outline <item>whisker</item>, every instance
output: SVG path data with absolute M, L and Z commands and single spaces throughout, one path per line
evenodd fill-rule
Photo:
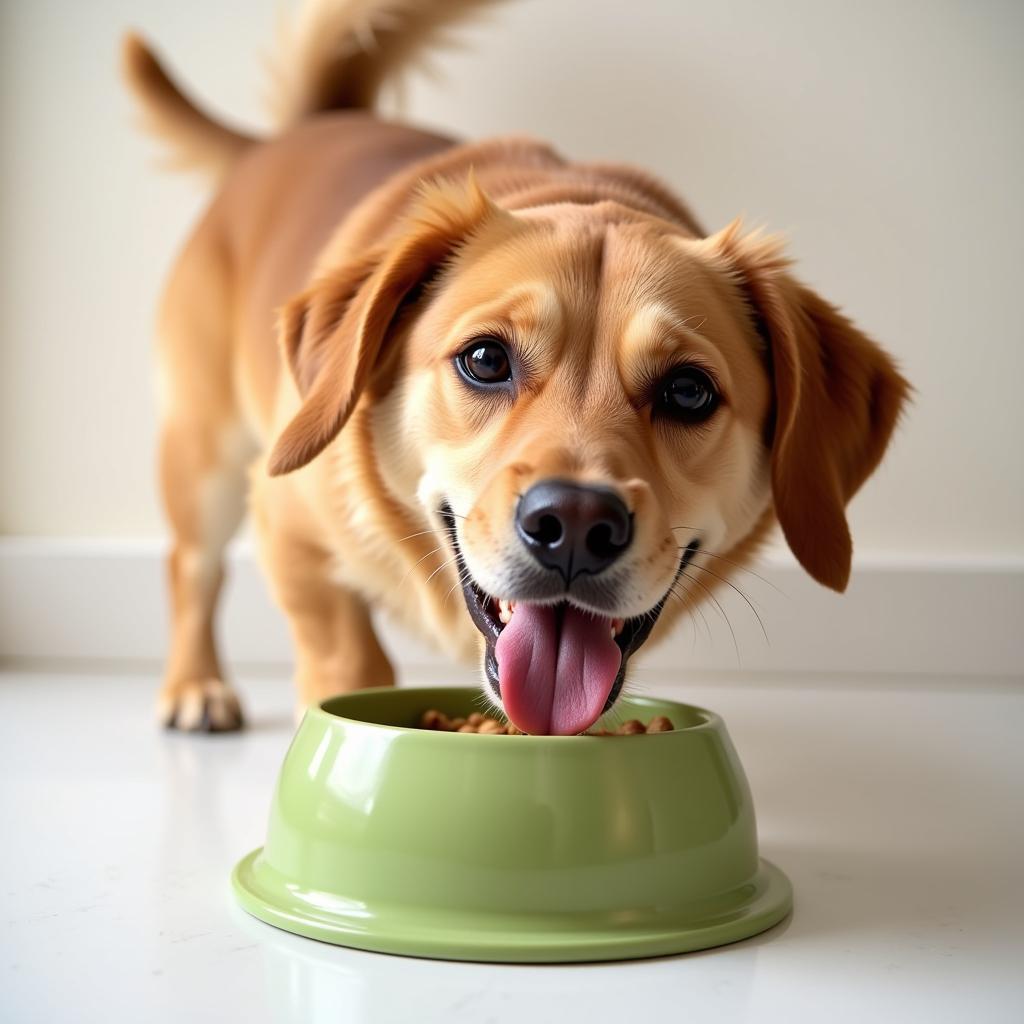
M 686 328 L 690 321 L 699 318 L 701 322 L 695 327 L 689 329 L 695 332 L 699 332 L 706 322 L 708 316 L 699 314 L 693 314 L 681 320 L 676 319 L 676 326 L 682 328 Z
M 713 633 L 708 620 L 699 604 L 696 600 L 687 601 L 691 596 L 690 590 L 684 590 L 684 595 L 678 594 L 674 588 L 683 581 L 677 580 L 673 586 L 673 593 L 680 602 L 689 613 L 694 626 L 694 644 L 695 646 L 697 636 L 695 615 L 699 616 L 708 638 L 709 643 L 713 645 Z
M 713 635 L 709 623 L 700 606 L 695 601 L 690 604 L 687 603 L 684 597 L 675 592 L 675 587 L 683 581 L 680 576 L 673 584 L 670 591 L 684 606 L 689 613 L 694 626 L 694 647 L 696 643 L 696 620 L 693 614 L 695 612 L 699 615 L 703 623 L 708 637 L 709 642 L 713 647 Z M 691 594 L 688 590 L 684 592 L 688 598 Z
M 738 666 L 742 667 L 742 662 L 739 651 L 737 638 L 731 623 L 723 607 L 710 589 L 698 579 L 688 576 L 685 571 L 681 574 L 692 582 L 703 588 L 707 593 L 708 597 L 717 608 L 728 626 L 732 638 L 737 660 Z
M 438 566 L 426 579 L 425 583 L 429 583 L 431 579 L 446 567 L 456 562 L 459 556 L 455 555 L 454 554 L 451 558 L 447 559 Z
M 476 706 L 476 710 L 485 715 L 494 710 L 491 700 L 488 693 L 484 691 L 483 687 L 478 687 L 475 692 L 473 698 L 473 702 Z
M 412 539 L 430 534 L 441 534 L 442 531 L 431 529 L 417 532 L 398 539 L 395 543 L 401 543 Z
M 443 605 L 446 605 L 452 594 L 455 590 L 463 585 L 466 580 L 470 578 L 469 570 L 464 568 L 453 586 L 449 589 L 444 598 Z
M 421 557 L 407 569 L 396 588 L 400 589 L 403 585 L 408 577 L 419 564 L 428 558 L 444 549 L 444 545 L 439 545 Z
M 696 647 L 697 633 L 696 619 L 693 615 L 693 610 L 686 602 L 684 598 L 673 589 L 670 589 L 668 596 L 675 598 L 681 605 L 686 614 L 692 628 L 691 654 L 694 652 Z
M 693 612 L 697 609 L 696 605 L 689 605 L 683 596 L 676 591 L 675 588 L 677 582 L 676 580 L 670 588 L 666 597 L 671 596 L 677 600 L 686 614 L 686 620 L 691 626 L 691 654 L 695 653 L 697 640 L 697 622 Z
M 742 564 L 719 554 L 701 548 L 698 553 L 713 558 L 723 561 L 740 571 L 745 572 L 753 576 L 770 587 L 780 595 L 787 599 L 791 599 L 789 595 L 769 580 Z M 686 548 L 681 545 L 677 548 L 682 552 Z
M 468 569 L 464 567 L 458 572 L 456 582 L 452 588 L 450 588 L 446 595 L 446 600 L 455 588 L 461 585 L 470 578 L 470 573 Z
M 707 573 L 724 583 L 737 593 L 746 603 L 754 615 L 759 624 L 765 639 L 766 645 L 770 646 L 770 642 L 763 622 L 758 612 L 753 604 L 742 591 L 726 578 L 705 567 L 693 564 L 693 568 L 698 569 Z

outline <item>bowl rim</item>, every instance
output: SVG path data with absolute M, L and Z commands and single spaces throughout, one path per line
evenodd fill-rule
M 331 697 L 306 709 L 306 716 L 369 730 L 423 737 L 433 737 L 433 741 L 489 741 L 502 734 L 462 733 L 394 725 L 349 717 L 328 709 L 328 705 L 368 695 L 423 693 L 468 693 L 476 695 L 482 693 L 477 686 L 384 686 L 368 687 Z M 698 716 L 701 721 L 662 733 L 626 735 L 615 737 L 620 740 L 636 739 L 640 737 L 679 737 L 696 733 L 721 730 L 724 723 L 718 714 L 700 706 L 665 698 L 642 695 L 624 695 L 629 704 L 649 707 L 669 705 Z M 538 735 L 522 734 L 516 737 L 518 746 L 593 740 L 605 740 L 609 738 L 586 733 L 570 735 Z

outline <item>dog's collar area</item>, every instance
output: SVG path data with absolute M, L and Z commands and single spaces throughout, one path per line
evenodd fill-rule
M 467 570 L 458 540 L 455 517 L 447 503 L 443 503 L 439 513 L 449 535 L 467 609 L 474 624 L 484 637 L 486 645 L 483 666 L 488 684 L 499 701 L 501 697 L 497 659 L 495 653 L 495 644 L 504 626 L 498 615 L 498 604 L 478 587 Z M 671 593 L 670 587 L 660 601 L 646 613 L 626 619 L 614 639 L 622 654 L 620 668 L 605 705 L 604 712 L 611 708 L 621 690 L 628 660 L 648 639 Z M 693 540 L 683 549 L 673 582 L 674 586 L 700 547 L 700 540 Z M 568 605 L 568 601 L 562 601 L 559 606 Z

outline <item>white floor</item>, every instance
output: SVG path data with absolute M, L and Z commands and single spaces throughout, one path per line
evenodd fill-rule
M 149 722 L 152 681 L 141 678 L 8 673 L 0 676 L 0 1021 L 180 1021 L 514 1022 L 699 1019 L 721 1022 L 1024 1021 L 1024 684 L 854 685 L 849 681 L 799 687 L 720 685 L 671 691 L 724 714 L 754 790 L 764 853 L 788 871 L 798 902 L 793 918 L 758 939 L 700 954 L 613 965 L 522 967 L 433 962 L 350 951 L 287 935 L 250 918 L 233 904 L 227 878 L 234 861 L 260 842 L 272 784 L 291 732 L 291 693 L 285 683 L 244 685 L 253 728 L 238 736 L 194 737 L 160 733 Z

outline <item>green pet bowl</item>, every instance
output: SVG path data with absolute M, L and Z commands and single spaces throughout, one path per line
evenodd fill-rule
M 481 707 L 478 690 L 443 688 L 402 689 L 380 688 L 335 698 L 306 713 L 284 761 L 272 806 L 266 844 L 239 862 L 231 879 L 240 904 L 257 918 L 293 933 L 364 950 L 459 960 L 518 962 L 598 961 L 670 954 L 722 945 L 752 936 L 783 920 L 793 905 L 790 884 L 779 869 L 758 857 L 754 811 L 743 771 L 720 717 L 693 706 L 647 698 L 623 698 L 617 707 L 625 718 L 667 715 L 677 727 L 674 732 L 616 737 L 536 737 L 429 732 L 410 727 L 428 707 L 461 716 Z

